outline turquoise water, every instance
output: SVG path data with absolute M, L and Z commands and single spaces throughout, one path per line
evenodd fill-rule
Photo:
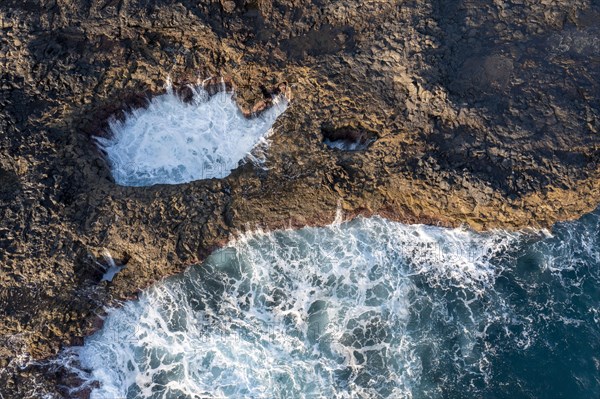
M 92 398 L 541 398 L 600 398 L 600 221 L 598 211 L 573 222 L 557 224 L 552 232 L 509 233 L 500 231 L 481 234 L 463 230 L 394 223 L 381 218 L 359 219 L 326 227 L 249 235 L 212 255 L 207 261 L 146 291 L 139 300 L 126 303 L 122 308 L 110 310 L 103 329 L 87 339 L 83 347 L 70 349 L 63 358 L 88 382 L 99 381 L 101 385 L 93 390 Z

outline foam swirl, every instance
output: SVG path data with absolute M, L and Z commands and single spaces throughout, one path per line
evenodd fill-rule
M 259 143 L 264 143 L 275 120 L 288 107 L 284 96 L 275 97 L 274 105 L 257 116 L 246 118 L 234 101 L 232 93 L 223 91 L 210 96 L 202 87 L 193 87 L 193 99 L 187 104 L 169 88 L 166 93 L 153 98 L 147 108 L 132 110 L 123 121 L 113 120 L 110 124 L 111 138 L 96 138 L 100 147 L 105 153 L 117 184 L 128 186 L 146 186 L 158 184 L 177 184 L 202 179 L 226 177 Z

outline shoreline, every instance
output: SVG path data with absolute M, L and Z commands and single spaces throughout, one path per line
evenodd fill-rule
M 306 228 L 326 228 L 331 226 L 354 222 L 359 218 L 380 218 L 384 220 L 409 226 L 413 226 L 417 225 L 445 229 L 454 229 L 450 227 L 422 223 L 411 224 L 392 220 L 379 215 L 362 216 L 361 214 L 350 217 L 346 217 L 338 210 L 334 219 L 330 223 L 295 227 L 289 226 L 285 229 L 265 230 L 261 229 L 251 230 L 238 234 L 223 246 L 214 250 L 217 251 L 234 243 L 238 240 L 252 239 L 258 236 L 266 235 L 277 232 L 288 232 Z M 473 233 L 480 234 L 505 232 L 512 233 L 525 234 L 527 243 L 546 239 L 553 236 L 545 229 L 539 230 L 535 229 L 505 230 L 499 229 L 479 231 L 471 229 L 465 226 L 457 228 L 464 228 Z M 187 271 L 188 268 L 201 265 L 206 259 L 201 262 L 191 264 L 186 266 L 179 272 L 173 275 L 164 276 L 147 287 L 139 289 L 141 293 L 156 284 L 164 284 L 165 280 L 178 275 Z M 60 379 L 75 384 L 84 380 L 78 380 L 72 375 L 67 374 Z M 96 329 L 88 334 L 88 336 L 93 334 L 103 328 L 104 316 L 96 318 L 101 321 L 96 324 Z M 80 399 L 89 399 L 89 392 L 85 391 L 75 396 Z M 591 214 L 597 213 L 600 208 L 600 206 L 590 213 L 584 214 L 581 217 Z M 97 382 L 89 380 L 87 383 L 94 387 Z M 140 298 L 136 296 L 135 298 L 129 298 L 122 301 L 137 300 Z M 121 303 L 116 306 L 112 306 L 113 309 L 120 309 Z M 70 385 L 69 388 L 76 388 L 80 385 Z M 556 223 L 562 223 L 565 221 L 560 221 Z
M 600 68 L 596 68 L 595 22 L 600 6 L 560 1 L 553 6 L 525 4 L 506 13 L 469 0 L 459 8 L 437 1 L 368 3 L 346 0 L 340 6 L 309 2 L 299 6 L 292 2 L 201 2 L 175 7 L 159 1 L 145 9 L 135 4 L 89 6 L 77 0 L 58 5 L 9 3 L 0 6 L 0 25 L 7 54 L 0 79 L 0 333 L 0 384 L 10 396 L 26 398 L 36 377 L 52 391 L 52 378 L 6 367 L 26 351 L 36 360 L 54 355 L 64 346 L 83 340 L 98 310 L 200 260 L 248 226 L 269 229 L 323 225 L 334 218 L 339 205 L 347 215 L 379 215 L 395 221 L 455 227 L 462 224 L 479 231 L 497 228 L 550 227 L 557 221 L 576 219 L 600 205 Z M 180 86 L 203 76 L 226 76 L 236 88 L 236 101 L 243 112 L 261 111 L 267 93 L 284 88 L 293 92 L 293 103 L 274 125 L 264 168 L 245 163 L 223 179 L 205 179 L 177 186 L 123 187 L 114 184 L 107 164 L 91 137 L 100 131 L 108 118 L 145 103 L 147 95 L 158 95 L 168 75 Z M 102 272 L 97 265 L 105 249 L 126 266 L 109 285 L 101 283 Z M 323 141 L 329 137 L 369 139 L 368 149 L 357 151 L 332 150 Z M 565 50 L 564 43 L 589 43 Z M 20 336 L 17 345 L 8 341 Z

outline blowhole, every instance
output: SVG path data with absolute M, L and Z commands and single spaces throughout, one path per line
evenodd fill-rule
M 107 137 L 95 137 L 99 147 L 105 155 L 116 183 L 125 186 L 149 186 L 159 184 L 180 184 L 198 180 L 226 177 L 246 159 L 252 160 L 255 147 L 265 145 L 272 126 L 278 117 L 287 107 L 286 95 L 274 93 L 267 101 L 260 101 L 261 106 L 249 112 L 242 111 L 236 102 L 232 84 L 222 79 L 210 79 L 197 86 L 191 85 L 175 90 L 169 85 L 166 92 L 151 99 L 146 108 L 133 109 L 122 118 L 110 120 Z
M 333 149 L 348 151 L 357 151 L 366 150 L 378 137 L 376 133 L 364 128 L 348 125 L 337 127 L 330 125 L 324 125 L 321 129 L 324 144 Z

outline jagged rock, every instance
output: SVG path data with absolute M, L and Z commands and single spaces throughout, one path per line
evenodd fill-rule
M 135 296 L 138 290 L 203 259 L 237 232 L 258 226 L 271 229 L 331 223 L 339 205 L 349 216 L 378 213 L 401 221 L 457 225 L 465 223 L 477 229 L 549 226 L 557 220 L 573 218 L 596 207 L 600 197 L 598 116 L 600 69 L 598 62 L 599 5 L 585 1 L 523 2 L 418 0 L 413 2 L 344 0 L 336 2 L 248 1 L 62 1 L 4 0 L 0 6 L 0 289 L 21 300 L 18 305 L 0 294 L 0 365 L 0 390 L 4 397 L 41 397 L 30 390 L 43 388 L 59 396 L 56 380 L 64 377 L 33 367 L 19 374 L 19 355 L 27 351 L 33 359 L 51 356 L 63 346 L 81 342 L 81 337 L 98 328 L 97 314 L 104 305 Z M 248 115 L 269 105 L 264 95 L 284 84 L 294 103 L 275 125 L 265 171 L 246 163 L 222 181 L 204 180 L 179 186 L 125 187 L 115 186 L 106 163 L 90 137 L 105 134 L 107 117 L 122 117 L 127 108 L 144 106 L 147 97 L 161 92 L 169 76 L 178 87 L 209 77 L 225 77 L 236 89 L 236 100 Z M 363 152 L 332 151 L 322 144 L 322 126 L 348 127 L 357 120 L 363 132 L 376 132 L 377 139 Z M 129 261 L 111 283 L 100 283 L 95 265 L 105 250 Z M 19 341 L 3 340 L 18 333 Z

